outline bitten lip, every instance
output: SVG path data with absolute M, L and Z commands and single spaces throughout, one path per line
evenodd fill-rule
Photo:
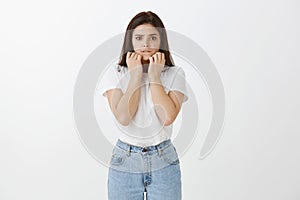
M 153 51 L 149 50 L 151 51 L 146 50 L 142 50 L 138 52 L 143 55 L 149 55 L 153 54 Z
M 148 49 L 150 50 L 141 50 L 141 52 L 152 52 L 152 50 Z
M 155 50 L 153 49 L 140 49 L 136 52 L 139 53 L 141 55 L 148 56 L 152 56 L 155 52 Z

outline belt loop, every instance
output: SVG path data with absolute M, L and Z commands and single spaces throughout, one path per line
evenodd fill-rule
M 158 156 L 161 157 L 162 151 L 159 145 L 157 146 Z
M 129 144 L 128 147 L 126 155 L 129 157 L 130 155 L 131 146 Z

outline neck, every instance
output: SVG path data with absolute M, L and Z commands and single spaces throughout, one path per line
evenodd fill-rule
M 148 65 L 149 64 L 149 60 L 142 60 L 142 64 L 144 65 Z
M 148 73 L 149 61 L 150 60 L 142 60 L 143 73 Z

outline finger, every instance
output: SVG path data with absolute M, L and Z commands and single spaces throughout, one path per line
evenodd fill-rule
M 127 52 L 126 59 L 129 59 L 132 53 L 133 52 Z
M 157 56 L 159 55 L 155 54 L 153 55 L 154 61 L 154 63 L 157 63 Z
M 138 55 L 137 58 L 138 61 L 141 61 L 141 55 Z
M 158 52 L 158 60 L 160 63 L 162 59 L 162 55 L 161 52 Z
M 153 62 L 153 57 L 149 57 L 150 64 L 154 63 Z
M 165 61 L 165 55 L 166 54 L 162 53 L 162 60 Z
M 134 53 L 133 51 L 130 57 L 132 59 L 134 59 L 135 55 L 135 51 Z

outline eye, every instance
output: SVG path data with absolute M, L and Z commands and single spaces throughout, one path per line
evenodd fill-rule
M 141 36 L 136 36 L 135 39 L 137 40 L 141 40 Z
M 156 40 L 158 38 L 156 36 L 152 36 L 151 38 L 152 40 Z

